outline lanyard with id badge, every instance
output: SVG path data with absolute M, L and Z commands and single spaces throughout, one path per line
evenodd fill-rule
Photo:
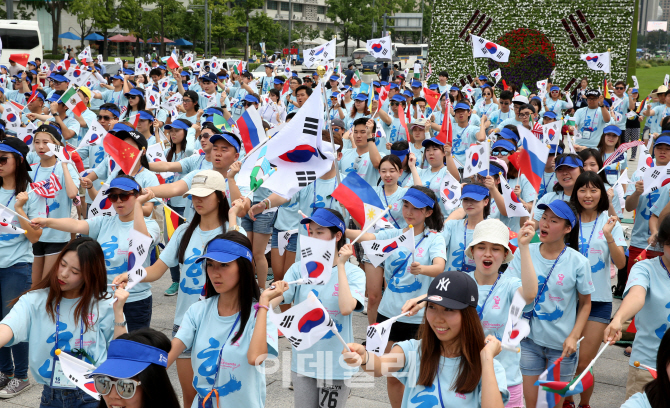
M 60 360 L 58 356 L 54 355 L 52 367 L 52 374 L 50 387 L 58 389 L 76 389 L 77 387 L 67 377 L 62 369 Z M 84 325 L 82 320 L 80 331 L 80 336 L 79 349 L 72 350 L 71 354 L 80 359 L 83 357 L 89 360 L 91 364 L 95 365 L 95 362 L 91 358 L 84 350 L 83 341 Z M 56 313 L 57 318 L 56 322 L 55 343 L 56 347 L 58 347 L 59 336 L 60 308 L 60 304 L 57 304 Z
M 598 116 L 598 109 L 596 109 L 593 120 L 590 124 L 590 128 L 582 127 L 581 138 L 582 139 L 586 140 L 590 140 L 593 132 L 597 131 L 597 125 L 594 129 L 594 124 L 598 123 L 597 122 Z M 589 119 L 588 112 L 588 107 L 587 110 L 585 114 L 586 118 L 585 119 L 585 124 L 588 119 Z
M 216 386 L 218 379 L 220 371 L 220 366 L 223 350 L 238 323 L 240 319 L 240 313 L 239 313 L 226 339 L 223 343 L 217 358 L 216 371 L 211 391 L 204 397 L 203 397 L 198 394 L 198 399 L 197 408 L 214 408 L 213 401 L 216 398 L 216 407 L 219 407 L 219 397 L 218 390 L 216 390 Z
M 535 308 L 543 294 L 546 287 L 552 274 L 554 269 L 558 263 L 561 256 L 566 252 L 567 246 L 565 246 L 556 259 L 553 264 L 549 272 L 546 277 L 545 281 L 541 288 L 538 291 L 538 293 L 535 298 L 533 304 L 531 311 L 523 313 L 521 317 L 528 319 L 529 326 L 533 315 L 534 314 Z

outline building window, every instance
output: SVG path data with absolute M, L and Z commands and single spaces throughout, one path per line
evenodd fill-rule
M 326 14 L 326 7 L 324 6 L 317 6 L 317 14 L 324 15 Z
M 267 9 L 270 10 L 277 10 L 278 7 L 277 2 L 278 1 L 268 0 L 267 3 Z
M 293 4 L 293 11 L 296 12 L 302 12 L 303 10 L 303 5 L 301 4 Z
M 289 11 L 289 3 L 285 2 L 282 2 L 281 5 L 281 11 Z

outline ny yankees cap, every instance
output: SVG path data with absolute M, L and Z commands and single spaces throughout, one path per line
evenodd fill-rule
M 148 345 L 129 340 L 117 339 L 110 342 L 106 360 L 98 367 L 94 371 L 87 375 L 89 377 L 97 375 L 107 375 L 116 378 L 130 378 L 134 377 L 144 370 L 151 364 L 155 364 L 167 368 L 168 357 L 168 353 L 161 349 Z
M 475 280 L 467 274 L 460 271 L 446 271 L 434 278 L 429 287 L 426 298 L 419 301 L 419 303 L 424 301 L 433 303 L 449 309 L 460 310 L 470 307 L 477 307 L 478 299 L 478 289 Z

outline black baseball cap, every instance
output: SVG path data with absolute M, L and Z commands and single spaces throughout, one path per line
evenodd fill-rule
M 125 131 L 127 130 L 122 130 L 117 132 L 113 135 L 122 140 L 127 139 L 133 139 L 138 146 L 139 150 L 146 149 L 148 148 L 148 142 L 146 138 L 140 133 L 135 130 Z
M 460 310 L 470 307 L 477 307 L 478 301 L 478 288 L 474 279 L 467 274 L 460 271 L 446 271 L 434 278 L 429 287 L 426 297 L 418 302 L 428 301 L 449 309 Z
M 585 95 L 587 98 L 590 97 L 600 97 L 601 94 L 599 90 L 595 89 L 590 89 L 586 91 Z

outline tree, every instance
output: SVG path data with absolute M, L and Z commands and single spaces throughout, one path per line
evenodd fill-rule
M 254 45 L 264 42 L 266 43 L 266 50 L 272 49 L 268 47 L 270 46 L 273 48 L 277 41 L 278 34 L 281 30 L 281 25 L 276 22 L 265 13 L 258 13 L 250 19 L 250 43 Z
M 73 0 L 70 8 L 70 12 L 75 15 L 80 29 L 80 37 L 81 35 L 80 45 L 83 50 L 84 46 L 84 38 L 88 35 L 93 32 L 93 24 L 88 22 L 88 20 L 94 20 L 95 10 L 98 6 L 98 2 L 94 0 Z
M 118 24 L 118 19 L 117 8 L 115 4 L 115 0 L 104 0 L 96 4 L 98 6 L 94 8 L 93 17 L 95 27 L 102 31 L 104 37 L 103 58 L 106 60 L 109 53 L 108 38 L 109 30 L 117 26 Z
M 355 21 L 364 6 L 365 0 L 325 0 L 328 7 L 326 16 L 330 18 L 335 22 L 335 26 L 340 29 L 341 37 L 345 43 L 345 54 L 348 54 L 348 40 L 357 29 Z
M 264 0 L 238 0 L 234 3 L 235 7 L 234 8 L 238 15 L 242 14 L 245 25 L 250 22 L 250 14 L 253 10 L 258 8 L 262 8 Z M 249 57 L 248 50 L 245 45 L 245 61 L 248 61 Z
M 43 1 L 22 1 L 20 5 L 28 6 L 34 10 L 43 9 L 51 16 L 52 28 L 52 52 L 56 53 L 58 49 L 58 37 L 60 33 L 60 29 L 61 15 L 63 10 L 68 10 L 72 0 L 45 0 Z
M 322 38 L 329 41 L 330 40 L 336 36 L 336 32 L 331 28 L 329 27 L 325 29 L 322 34 Z
M 293 25 L 293 33 L 295 34 L 296 38 L 295 42 L 300 42 L 301 46 L 300 49 L 305 49 L 305 41 L 309 41 L 313 40 L 319 36 L 319 31 L 311 26 L 302 22 L 299 22 Z

